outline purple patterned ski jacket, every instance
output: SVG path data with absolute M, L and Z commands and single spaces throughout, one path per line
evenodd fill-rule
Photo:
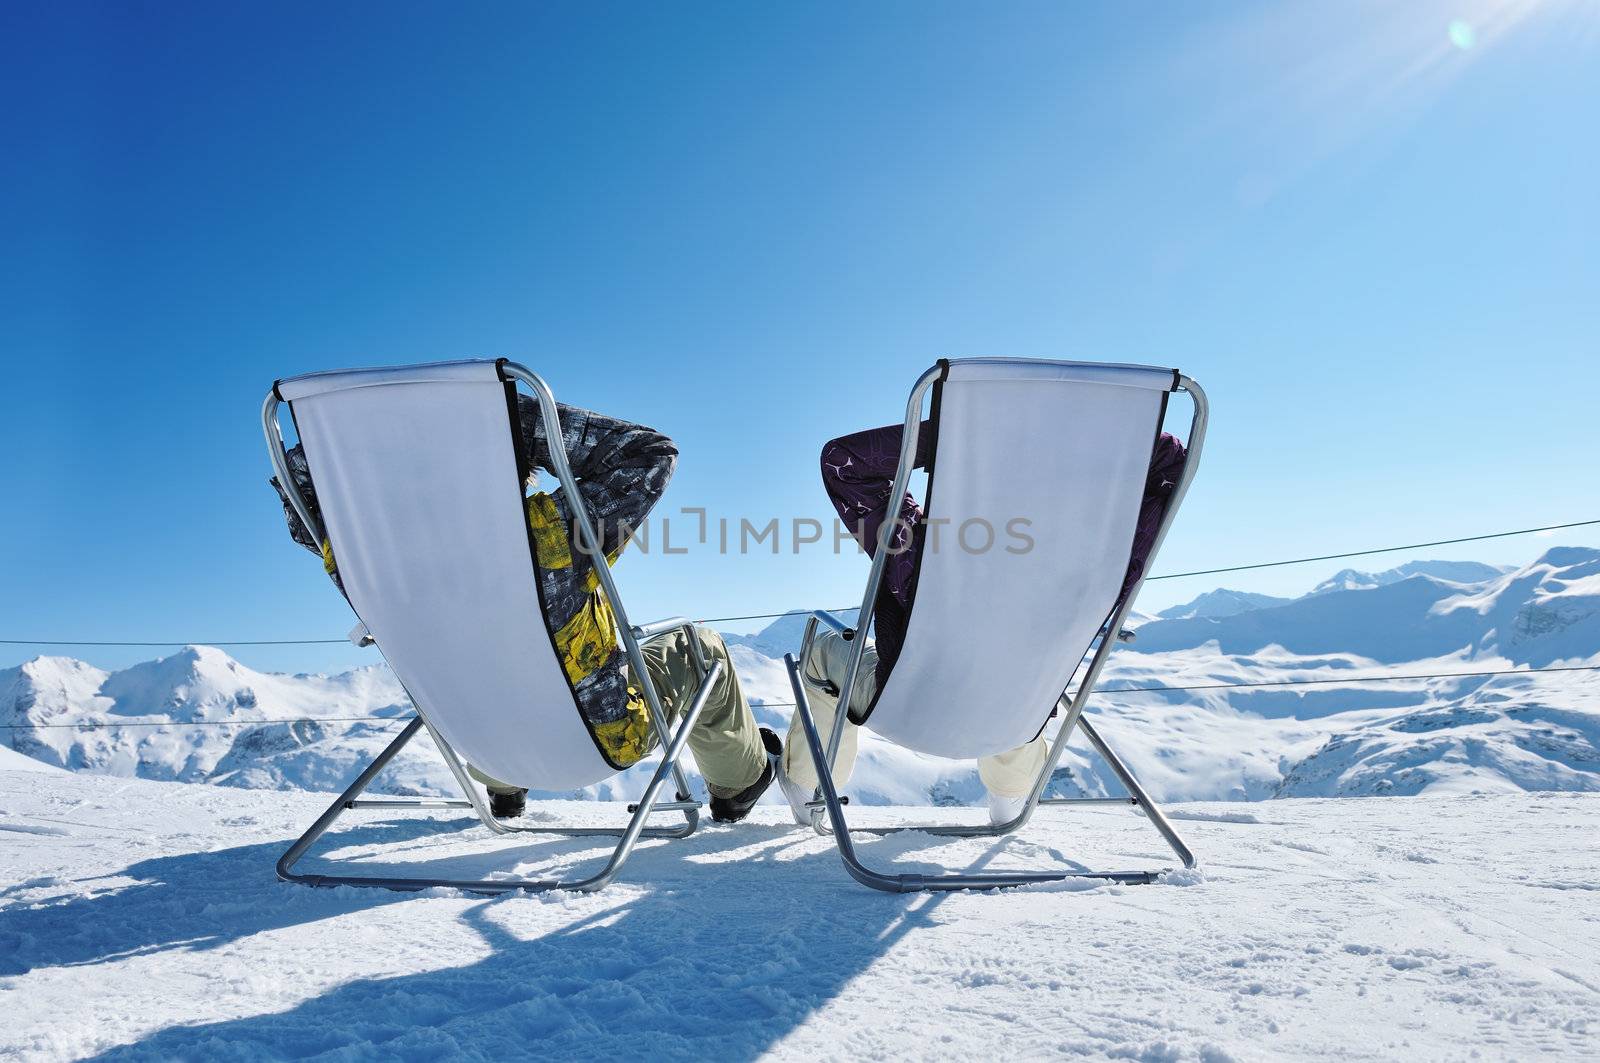
M 887 512 L 899 455 L 903 426 L 897 424 L 858 432 L 826 442 L 821 453 L 822 482 L 843 524 L 871 556 L 874 552 Z M 896 525 L 874 613 L 878 689 L 882 689 L 901 650 L 915 590 L 917 563 L 923 544 L 923 511 L 908 493 L 900 502 L 900 524 Z M 1162 433 L 1156 443 L 1137 522 L 1131 559 L 1117 604 L 1126 596 L 1142 574 L 1186 457 L 1185 447 L 1171 434 Z M 926 420 L 919 434 L 915 468 L 927 469 L 935 434 Z

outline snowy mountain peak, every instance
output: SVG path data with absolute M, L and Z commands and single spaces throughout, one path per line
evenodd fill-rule
M 1389 669 L 1426 675 L 1600 662 L 1600 550 L 1562 546 L 1513 571 L 1455 562 L 1414 562 L 1375 575 L 1348 571 L 1326 582 L 1351 585 L 1291 600 L 1221 588 L 1140 624 L 1137 641 L 1113 653 L 1096 704 L 1106 728 L 1160 796 L 1247 798 L 1315 794 L 1414 793 L 1442 787 L 1600 790 L 1600 686 L 1590 673 L 1420 679 L 1402 684 L 1368 684 L 1360 679 Z M 0 674 L 0 743 L 73 771 L 262 788 L 336 790 L 388 741 L 411 707 L 397 680 L 381 662 L 334 676 L 255 672 L 215 647 L 191 646 L 110 674 L 69 657 L 38 657 Z M 890 745 L 866 732 L 852 791 L 861 803 L 981 803 L 983 790 L 971 765 L 935 760 Z M 779 657 L 797 649 L 808 613 L 795 610 L 754 635 L 725 637 L 742 687 L 763 726 L 787 727 L 791 694 Z M 407 749 L 378 786 L 385 792 L 449 793 L 450 774 L 424 742 Z M 1054 785 L 1063 795 L 1112 793 L 1119 784 L 1089 755 L 1069 749 Z M 612 799 L 637 797 L 652 766 L 648 761 L 587 793 Z M 1200 693 L 1125 692 L 1128 685 L 1220 684 Z
M 1486 565 L 1462 568 L 1463 563 L 1416 563 L 1382 573 L 1377 584 L 1311 594 L 1276 608 L 1211 618 L 1163 619 L 1141 627 L 1134 650 L 1147 653 L 1191 650 L 1212 642 L 1224 655 L 1259 654 L 1272 647 L 1300 656 L 1352 655 L 1385 664 L 1441 658 L 1508 661 L 1540 667 L 1569 658 L 1586 659 L 1600 652 L 1600 579 L 1586 574 L 1600 567 L 1600 550 L 1569 548 L 1507 573 Z M 1480 583 L 1449 580 L 1446 574 L 1469 575 L 1487 570 L 1494 574 Z
M 1197 617 L 1219 617 L 1236 615 L 1243 612 L 1286 604 L 1294 599 L 1223 588 L 1201 594 L 1189 602 L 1160 611 L 1156 615 L 1163 619 L 1185 619 Z
M 1371 573 L 1347 568 L 1315 586 L 1308 595 L 1317 595 L 1341 591 L 1370 589 L 1395 583 L 1416 576 L 1424 576 L 1452 583 L 1465 584 L 1481 583 L 1498 578 L 1507 572 L 1508 568 L 1467 561 L 1415 560 L 1381 572 Z
M 259 702 L 251 681 L 266 678 L 242 666 L 223 651 L 214 647 L 186 646 L 177 653 L 133 666 L 108 677 L 101 688 L 103 694 L 113 699 L 112 713 L 128 715 L 148 714 L 153 711 L 181 720 L 230 716 L 241 710 L 254 710 Z
M 75 707 L 87 703 L 99 709 L 108 707 L 95 699 L 108 673 L 71 657 L 42 656 L 32 658 L 16 668 L 0 670 L 0 723 L 11 725 L 57 718 L 73 711 Z
M 68 657 L 48 655 L 38 655 L 12 669 L 0 670 L 0 676 L 13 675 L 26 678 L 35 684 L 50 684 L 70 681 L 74 677 L 92 673 L 102 677 L 106 674 L 83 661 Z
M 1581 568 L 1585 570 L 1580 575 L 1600 574 L 1600 550 L 1584 547 L 1563 546 L 1552 548 L 1546 551 L 1532 564 L 1536 566 L 1545 566 L 1558 569 Z
M 360 722 L 365 717 L 392 718 L 409 712 L 409 701 L 388 668 L 380 664 L 337 675 L 289 676 L 255 672 L 213 646 L 187 646 L 170 655 L 109 673 L 69 658 L 41 657 L 0 673 L 0 722 L 11 725 L 0 741 L 46 763 L 107 774 L 187 781 L 231 781 L 237 785 L 276 787 L 337 787 L 360 753 L 373 754 L 392 732 L 392 724 Z M 443 766 L 412 761 L 412 778 L 428 779 Z

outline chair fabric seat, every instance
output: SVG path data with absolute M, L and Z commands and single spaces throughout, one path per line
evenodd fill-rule
M 927 533 L 903 648 L 865 722 L 875 732 L 909 749 L 938 756 L 964 758 L 1001 753 L 1037 737 L 1116 602 L 1128 566 L 1149 462 L 1169 393 L 1179 381 L 1175 371 L 1155 367 L 975 359 L 952 361 L 936 392 L 934 423 L 927 429 L 937 433 L 926 511 Z
M 603 758 L 583 718 L 544 621 L 525 513 L 508 384 L 493 360 L 311 374 L 278 382 L 277 393 L 289 402 L 320 502 L 326 531 L 349 601 L 425 719 L 463 760 L 498 780 L 535 789 L 564 790 L 590 785 L 617 773 Z

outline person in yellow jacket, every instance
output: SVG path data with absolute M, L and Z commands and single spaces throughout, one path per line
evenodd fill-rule
M 594 557 L 580 547 L 563 489 L 550 493 L 534 490 L 525 501 L 545 620 L 588 729 L 607 762 L 620 771 L 646 757 L 658 742 L 640 689 L 630 679 L 612 608 L 600 587 Z M 678 458 L 670 438 L 647 427 L 558 403 L 560 427 L 573 474 L 608 564 L 612 564 L 664 492 Z M 773 731 L 758 728 L 719 634 L 703 626 L 696 631 L 706 661 L 725 665 L 687 742 L 710 792 L 713 819 L 732 823 L 745 817 L 772 780 L 782 744 Z M 684 631 L 674 630 L 642 647 L 650 675 L 669 719 L 686 710 L 699 680 Z M 534 468 L 554 474 L 545 427 L 536 400 L 518 394 L 518 440 L 534 486 Z M 294 541 L 323 556 L 325 570 L 338 583 L 337 563 L 329 544 L 314 542 L 275 480 Z M 496 816 L 518 816 L 526 803 L 524 790 L 478 775 L 488 788 Z M 288 451 L 289 467 L 314 520 L 321 521 L 314 488 L 301 447 Z

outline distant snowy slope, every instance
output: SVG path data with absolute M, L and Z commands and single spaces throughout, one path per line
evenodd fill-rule
M 412 711 L 403 691 L 386 666 L 376 665 L 335 676 L 270 674 L 253 671 L 216 648 L 190 646 L 170 656 L 109 673 L 68 658 L 40 657 L 0 673 L 0 725 L 34 725 L 5 731 L 13 748 L 48 764 L 105 774 L 180 781 L 206 781 L 267 788 L 335 788 L 357 768 L 357 761 L 375 755 L 396 725 L 350 718 L 404 718 Z M 425 746 L 406 756 L 406 766 L 428 793 L 445 784 L 449 774 Z M 324 718 L 329 722 L 273 723 L 268 721 Z
M 1519 569 L 1471 584 L 1414 571 L 1408 576 L 1225 615 L 1144 619 L 1136 641 L 1114 651 L 1089 711 L 1160 799 L 1255 799 L 1299 795 L 1368 795 L 1524 789 L 1600 790 L 1600 674 L 1588 671 L 1521 676 L 1422 678 L 1373 685 L 1361 677 L 1399 671 L 1425 676 L 1600 662 L 1600 550 L 1559 548 Z M 337 676 L 256 673 L 215 648 L 190 647 L 165 658 L 109 673 L 69 658 L 41 657 L 0 673 L 0 726 L 0 742 L 51 765 L 93 773 L 255 788 L 337 790 L 382 748 L 411 710 L 399 685 L 381 663 Z M 973 764 L 925 757 L 867 735 L 848 792 L 860 804 L 972 804 L 984 798 Z M 760 722 L 784 734 L 793 709 L 781 654 L 797 650 L 807 614 L 796 610 L 753 635 L 727 636 L 735 670 Z M 391 793 L 446 793 L 454 784 L 425 736 L 408 748 L 374 788 Z M 1062 796 L 1119 792 L 1106 766 L 1074 744 L 1051 785 Z M 647 762 L 605 782 L 560 796 L 631 800 L 641 792 L 652 767 Z M 1203 689 L 1128 691 L 1149 686 Z
M 1156 616 L 1163 619 L 1189 619 L 1199 617 L 1223 617 L 1262 608 L 1268 608 L 1289 603 L 1295 599 L 1220 588 L 1202 594 L 1186 603 L 1160 611 Z
M 1423 560 L 1410 562 L 1389 570 L 1371 573 L 1350 569 L 1343 570 L 1314 587 L 1310 594 L 1315 595 L 1337 591 L 1370 589 L 1421 575 L 1456 583 L 1479 583 L 1494 579 L 1505 573 L 1509 568 L 1468 561 Z
M 1368 590 L 1398 582 L 1419 575 L 1459 584 L 1476 584 L 1495 579 L 1511 569 L 1474 562 L 1427 560 L 1417 560 L 1375 574 L 1348 568 L 1317 584 L 1305 597 L 1347 590 Z M 1201 594 L 1187 603 L 1170 607 L 1155 614 L 1162 619 L 1185 619 L 1232 616 L 1249 611 L 1286 605 L 1299 599 L 1221 588 Z
M 808 611 L 797 610 L 784 614 L 754 635 L 723 635 L 729 645 L 743 645 L 769 657 L 780 660 L 787 653 L 798 654 L 806 625 L 812 614 Z M 854 624 L 859 612 L 855 607 L 835 613 L 843 623 Z
M 1374 587 L 1314 594 L 1281 606 L 1221 617 L 1155 621 L 1140 628 L 1135 649 L 1144 653 L 1191 649 L 1213 642 L 1223 654 L 1252 653 L 1274 645 L 1299 655 L 1352 654 L 1388 664 L 1458 654 L 1468 659 L 1500 653 L 1512 661 L 1538 666 L 1569 657 L 1587 657 L 1600 651 L 1600 550 L 1558 547 L 1533 563 L 1479 584 L 1462 585 L 1419 573 Z
M 15 750 L 0 746 L 0 771 L 58 772 L 60 769 L 28 756 Z

